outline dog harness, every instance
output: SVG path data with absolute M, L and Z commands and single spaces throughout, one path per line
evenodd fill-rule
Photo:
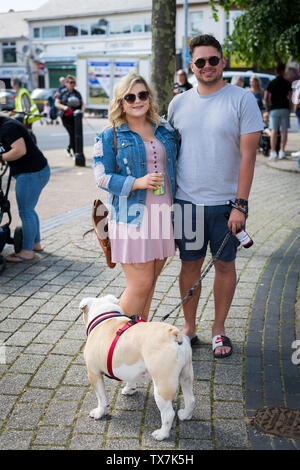
M 107 362 L 107 369 L 110 375 L 104 374 L 109 378 L 114 379 L 118 381 L 122 381 L 122 380 L 113 375 L 112 366 L 113 353 L 116 345 L 121 335 L 127 330 L 134 325 L 140 322 L 146 322 L 142 318 L 137 315 L 128 316 L 116 311 L 105 313 L 99 315 L 92 320 L 88 326 L 87 331 L 87 337 L 93 329 L 105 320 L 120 316 L 125 317 L 130 319 L 123 327 L 116 331 L 116 335 L 111 345 L 108 353 Z

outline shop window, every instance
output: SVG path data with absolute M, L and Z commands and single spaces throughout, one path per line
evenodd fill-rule
M 108 23 L 105 19 L 101 19 L 96 23 L 91 25 L 91 35 L 106 35 L 107 33 L 107 27 Z
M 33 29 L 33 37 L 36 38 L 40 38 L 40 28 L 36 27 L 34 28 Z
M 203 12 L 201 11 L 197 12 L 190 12 L 190 36 L 193 37 L 194 37 L 203 33 Z
M 78 26 L 74 25 L 67 25 L 64 27 L 65 31 L 65 37 L 74 37 L 79 35 L 79 30 Z
M 80 25 L 79 28 L 81 37 L 82 36 L 90 35 L 89 34 L 89 29 L 88 25 Z
M 110 24 L 110 34 L 130 34 L 131 32 L 131 25 L 129 21 L 112 21 Z
M 145 32 L 151 32 L 151 19 L 146 19 L 145 22 L 144 28 L 145 26 Z
M 134 33 L 143 33 L 144 31 L 144 22 L 142 21 L 135 21 L 133 22 L 132 31 Z
M 61 37 L 60 36 L 60 26 L 44 26 L 46 27 L 42 27 L 42 37 L 46 39 L 57 38 Z
M 15 63 L 17 62 L 16 57 L 16 43 L 14 42 L 6 42 L 2 43 L 2 59 L 4 64 L 11 63 Z

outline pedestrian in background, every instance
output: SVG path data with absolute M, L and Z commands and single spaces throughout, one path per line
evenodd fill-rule
M 234 75 L 231 80 L 231 84 L 237 86 L 238 86 L 243 88 L 244 86 L 244 79 L 242 75 Z
M 223 72 L 226 62 L 220 43 L 211 35 L 201 35 L 194 38 L 190 44 L 191 68 L 198 82 L 198 87 L 174 97 L 169 106 L 169 122 L 181 134 L 181 143 L 177 166 L 177 187 L 175 204 L 182 208 L 182 237 L 175 240 L 179 248 L 182 265 L 179 279 L 181 298 L 185 297 L 190 289 L 201 277 L 201 269 L 205 258 L 208 242 L 213 256 L 217 253 L 229 228 L 234 234 L 245 225 L 245 214 L 236 209 L 230 209 L 225 203 L 232 199 L 244 212 L 248 207 L 248 199 L 253 178 L 257 149 L 260 133 L 263 128 L 262 117 L 253 94 L 248 90 L 226 83 L 223 79 Z M 225 334 L 225 321 L 234 295 L 236 284 L 235 258 L 238 242 L 236 237 L 232 236 L 214 264 L 215 270 L 214 288 L 215 318 L 212 327 L 212 343 L 214 357 L 221 358 L 229 356 L 232 352 L 231 340 Z M 191 340 L 192 347 L 200 347 L 199 338 L 195 335 L 196 323 L 196 315 L 201 289 L 201 284 L 183 305 L 185 323 L 183 331 Z M 204 242 L 200 248 L 190 234 L 202 228 L 204 232 Z M 200 204 L 204 210 L 203 217 L 197 218 L 197 208 Z M 188 219 L 184 214 L 192 214 Z M 224 214 L 229 216 L 227 221 Z
M 260 110 L 262 111 L 264 108 L 263 95 L 263 91 L 261 85 L 261 81 L 255 74 L 250 77 L 250 89 L 252 93 L 253 93 L 255 97 Z
M 66 87 L 62 89 L 60 93 L 57 97 L 55 101 L 55 105 L 57 109 L 61 111 L 61 117 L 63 125 L 66 129 L 69 135 L 69 144 L 66 150 L 67 156 L 71 157 L 75 155 L 75 128 L 74 111 L 80 109 L 84 112 L 84 105 L 81 94 L 76 88 L 76 78 L 69 74 L 66 78 Z
M 120 306 L 127 315 L 137 314 L 147 320 L 157 279 L 162 270 L 167 258 L 175 254 L 174 234 L 171 219 L 171 208 L 175 191 L 175 174 L 178 139 L 176 133 L 166 121 L 162 122 L 158 114 L 153 92 L 143 77 L 133 74 L 124 77 L 116 84 L 112 101 L 109 107 L 109 119 L 111 127 L 107 128 L 98 136 L 94 151 L 94 172 L 98 187 L 109 192 L 109 235 L 112 253 L 112 262 L 121 263 L 126 279 L 126 287 L 120 299 Z M 114 127 L 116 135 L 116 149 L 114 143 Z
M 9 114 L 13 115 L 14 113 L 20 113 L 19 115 L 17 114 L 16 117 L 21 122 L 29 129 L 31 129 L 33 122 L 41 118 L 38 108 L 36 104 L 32 98 L 28 90 L 23 86 L 20 78 L 16 77 L 11 77 L 11 87 L 16 91 L 15 106 L 14 112 Z
M 22 124 L 16 120 L 8 118 L 4 116 L 0 116 L 0 146 L 4 151 L 1 158 L 9 164 L 11 175 L 16 179 L 15 189 L 16 197 L 19 213 L 22 223 L 23 240 L 22 244 L 22 248 L 20 252 L 7 256 L 6 261 L 11 262 L 18 263 L 34 258 L 34 251 L 42 251 L 40 232 L 40 226 L 38 214 L 35 210 L 38 200 L 43 189 L 48 182 L 50 177 L 50 169 L 47 160 L 33 141 L 28 132 Z
M 192 84 L 188 82 L 188 78 L 186 72 L 182 69 L 181 69 L 176 72 L 177 81 L 174 86 L 174 92 L 173 90 L 174 95 L 180 93 L 182 93 L 192 88 L 193 86 Z
M 59 80 L 60 85 L 59 85 L 58 89 L 58 93 L 62 93 L 61 92 L 65 87 L 66 89 L 66 84 L 65 77 L 60 77 Z
M 289 116 L 292 108 L 292 88 L 290 82 L 284 78 L 285 70 L 285 64 L 280 63 L 276 69 L 276 78 L 269 83 L 266 89 L 266 96 L 265 100 L 267 109 L 270 115 L 269 117 L 271 133 L 271 152 L 268 160 L 276 160 L 277 158 L 281 159 L 285 158 L 285 149 L 287 141 L 288 129 L 290 126 L 290 120 Z M 281 141 L 279 154 L 278 155 L 276 149 L 277 139 L 277 131 L 280 126 L 281 132 Z

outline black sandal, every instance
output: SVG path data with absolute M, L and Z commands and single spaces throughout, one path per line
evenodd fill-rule
M 212 342 L 213 354 L 215 358 L 223 358 L 228 357 L 232 354 L 233 350 L 233 348 L 232 344 L 230 340 L 227 336 L 223 335 L 216 335 L 212 340 Z M 223 347 L 221 346 L 229 347 L 232 349 L 227 353 L 221 354 L 217 354 L 215 353 L 215 349 L 218 347 Z
M 197 348 L 201 347 L 201 344 L 199 339 L 197 335 L 195 336 L 191 339 L 191 347 L 193 348 Z

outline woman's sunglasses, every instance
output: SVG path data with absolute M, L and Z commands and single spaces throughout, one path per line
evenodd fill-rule
M 136 97 L 136 95 L 132 93 L 125 96 L 124 95 L 124 100 L 128 103 L 133 104 L 136 100 L 137 96 L 140 101 L 146 101 L 149 97 L 149 92 L 147 91 L 142 91 L 138 93 Z
M 201 58 L 197 59 L 194 63 L 198 69 L 200 69 L 204 67 L 207 61 L 209 62 L 209 65 L 214 66 L 218 65 L 221 59 L 222 58 L 220 58 L 216 56 L 212 56 L 207 59 Z

